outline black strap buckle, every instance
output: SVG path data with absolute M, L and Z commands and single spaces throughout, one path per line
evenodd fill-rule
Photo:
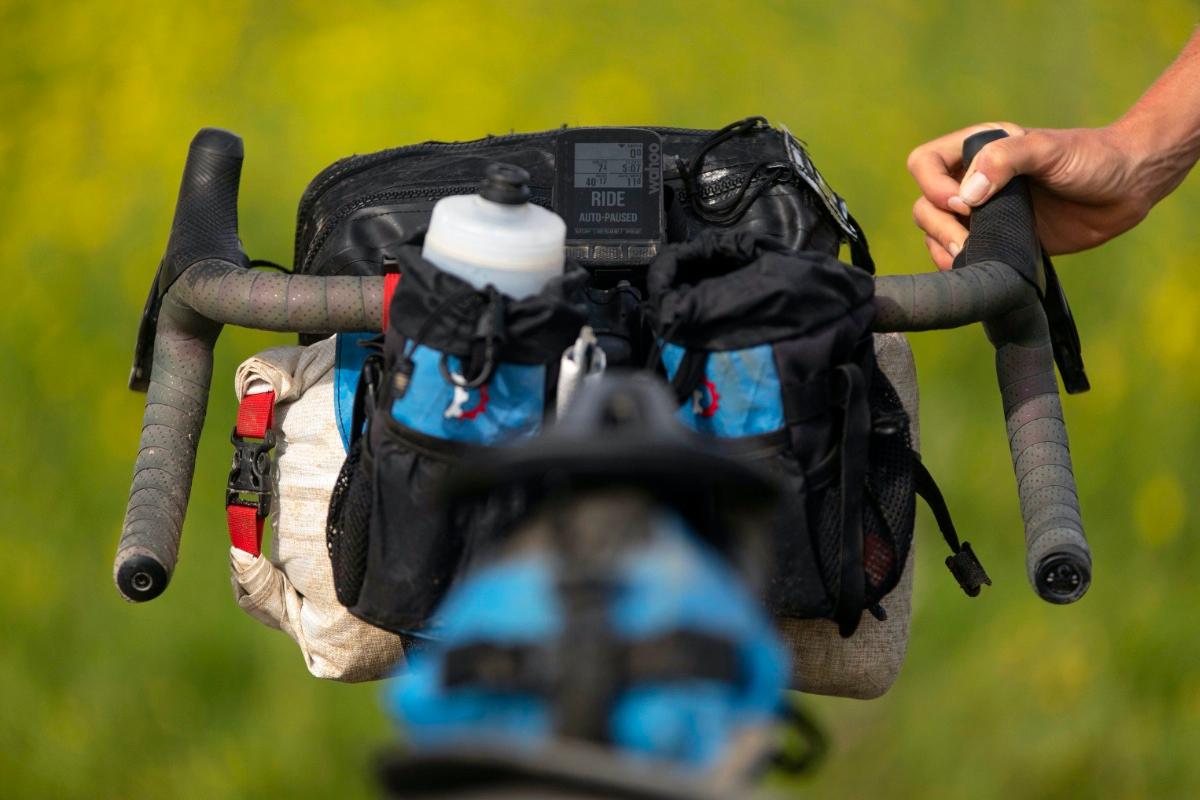
M 256 508 L 259 517 L 266 517 L 270 509 L 270 492 L 271 464 L 270 451 L 275 445 L 275 432 L 269 429 L 262 440 L 247 440 L 239 435 L 235 426 L 231 433 L 231 441 L 235 448 L 226 491 L 226 506 L 238 506 Z M 251 495 L 254 499 L 245 498 Z

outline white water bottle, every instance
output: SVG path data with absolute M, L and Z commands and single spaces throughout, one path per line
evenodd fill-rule
M 565 223 L 558 215 L 530 203 L 529 174 L 522 168 L 506 164 L 491 164 L 478 194 L 446 197 L 435 204 L 421 254 L 427 261 L 481 289 L 490 284 L 504 294 L 517 299 L 537 294 L 550 279 L 563 274 L 564 260 Z

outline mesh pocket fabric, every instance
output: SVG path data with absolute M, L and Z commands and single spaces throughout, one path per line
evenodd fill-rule
M 895 587 L 905 564 L 911 543 L 915 514 L 910 423 L 899 396 L 885 375 L 877 367 L 870 385 L 870 403 L 874 429 L 869 440 L 869 467 L 863 492 L 862 527 L 863 540 L 862 553 L 865 578 L 865 602 L 868 607 L 875 605 Z M 831 595 L 836 597 L 840 590 L 841 526 L 841 487 L 835 484 L 815 492 L 816 498 L 810 511 L 822 576 Z
M 866 579 L 866 602 L 871 605 L 876 603 L 897 585 L 911 546 L 915 515 L 915 497 L 913 483 L 913 454 L 910 422 L 897 392 L 885 375 L 877 369 L 871 385 L 871 406 L 876 425 L 870 440 L 870 468 L 868 473 L 864 511 L 864 537 L 863 556 Z
M 357 603 L 365 575 L 372 495 L 371 459 L 363 454 L 365 437 L 359 437 L 352 445 L 339 473 L 330 499 L 326 541 L 332 567 L 335 591 L 339 602 L 347 608 Z

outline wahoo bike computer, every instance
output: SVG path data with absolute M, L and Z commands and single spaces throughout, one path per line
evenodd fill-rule
M 577 260 L 594 273 L 629 273 L 629 268 L 650 264 L 665 242 L 664 223 L 661 137 L 653 131 L 641 128 L 602 127 L 565 130 L 558 134 L 554 209 L 566 222 L 566 255 Z

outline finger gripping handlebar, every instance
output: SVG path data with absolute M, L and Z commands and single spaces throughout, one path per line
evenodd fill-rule
M 159 289 L 165 288 L 158 311 L 142 432 L 124 523 L 114 567 L 114 577 L 121 594 L 130 601 L 146 601 L 158 596 L 166 588 L 175 567 L 195 466 L 196 449 L 204 422 L 212 374 L 213 348 L 224 323 L 267 330 L 318 333 L 380 329 L 383 291 L 381 278 L 290 276 L 255 272 L 243 267 L 238 243 L 236 206 L 242 156 L 240 139 L 228 132 L 204 129 L 194 139 L 184 171 L 172 232 L 159 274 Z

